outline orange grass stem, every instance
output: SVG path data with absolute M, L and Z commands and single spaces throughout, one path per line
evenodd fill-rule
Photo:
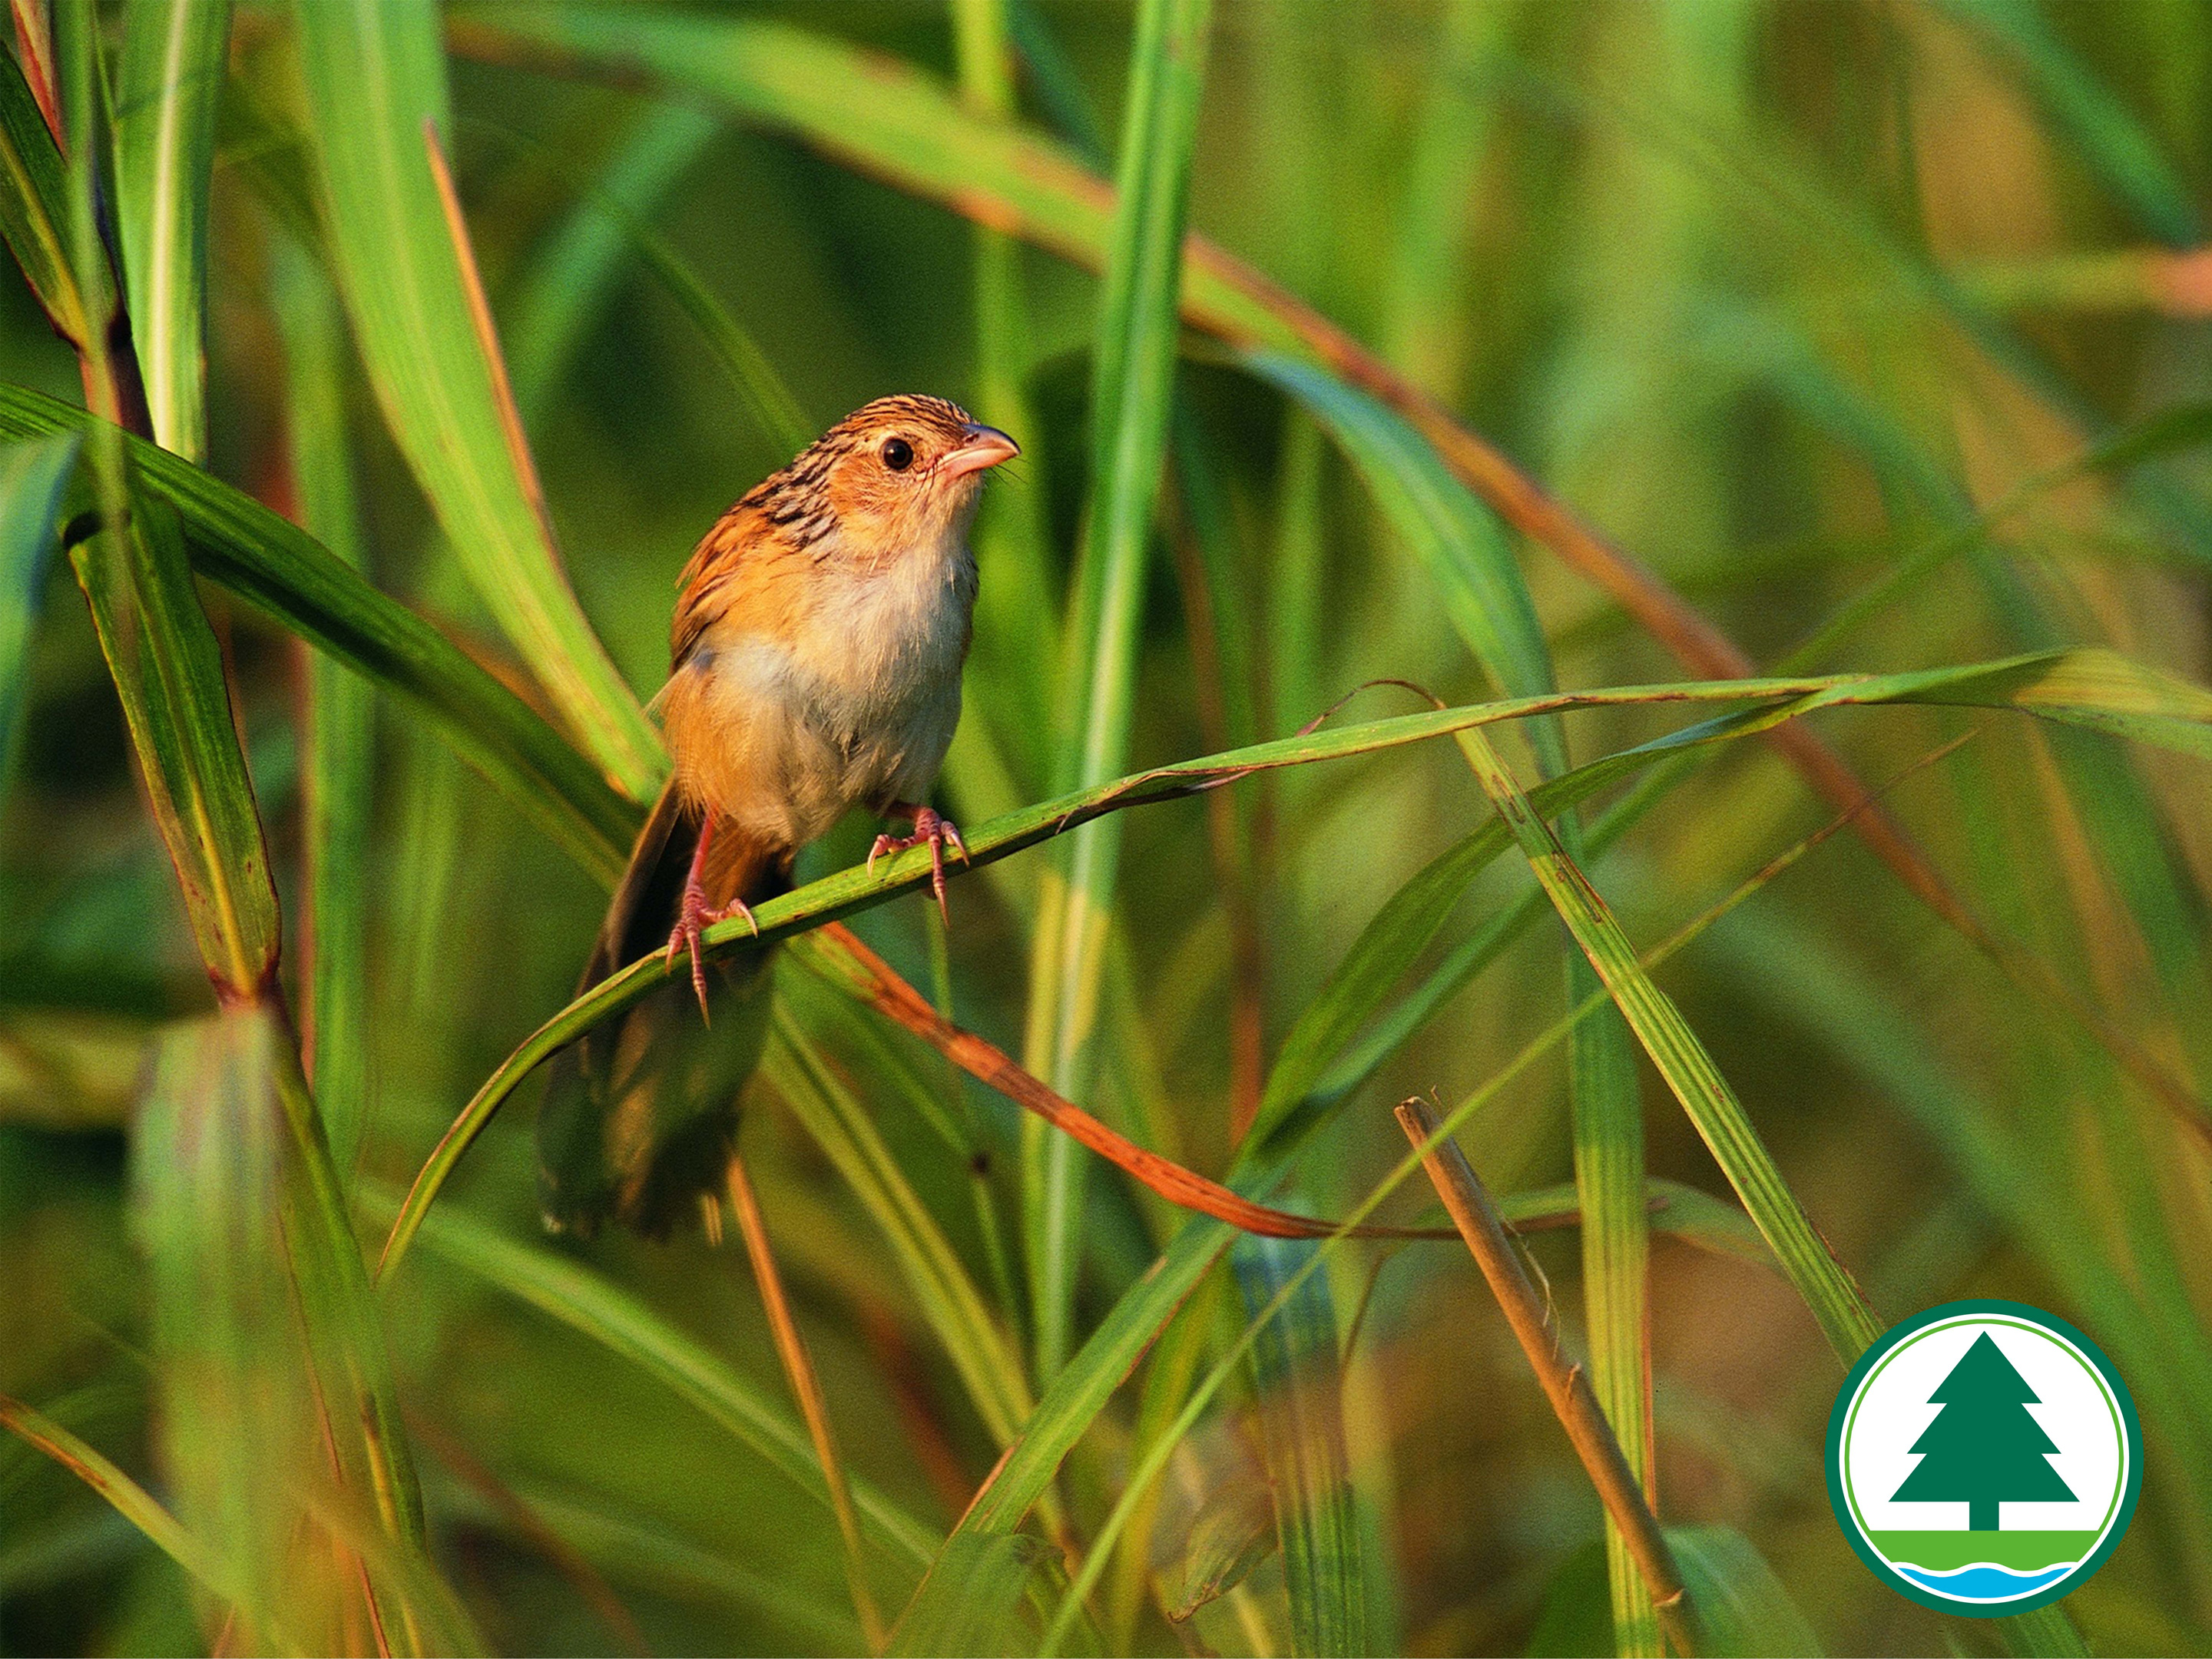
M 876 1655 L 884 1652 L 887 1632 L 867 1583 L 860 1534 L 842 1462 L 837 1450 L 823 1395 L 808 1350 L 796 1324 L 772 1250 L 757 1195 L 741 1158 L 733 1152 L 727 1165 L 726 1183 L 781 1364 L 819 1460 L 842 1542 L 851 1595 L 868 1650 Z
M 922 997 L 843 925 L 834 921 L 793 942 L 797 946 L 815 945 L 817 964 L 853 987 L 870 1006 L 947 1056 L 955 1065 L 1122 1170 L 1170 1202 L 1262 1237 L 1317 1239 L 1338 1236 L 1399 1240 L 1449 1238 L 1450 1230 L 1363 1224 L 1346 1229 L 1332 1221 L 1301 1216 L 1253 1202 L 1231 1190 L 1130 1140 L 1051 1089 L 992 1043 L 946 1021 Z
M 1696 1652 L 1686 1588 L 1668 1544 L 1580 1366 L 1564 1358 L 1546 1305 L 1510 1240 L 1504 1224 L 1482 1184 L 1455 1141 L 1447 1135 L 1422 1153 L 1423 1166 L 1491 1289 L 1608 1514 L 1615 1522 L 1650 1590 L 1662 1630 L 1677 1654 Z M 1439 1117 L 1425 1103 L 1413 1097 L 1395 1108 L 1401 1127 L 1417 1151 L 1434 1138 Z

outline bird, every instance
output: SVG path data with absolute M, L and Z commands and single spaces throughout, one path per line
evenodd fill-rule
M 639 836 L 582 972 L 582 988 L 654 951 L 690 960 L 689 985 L 673 981 L 578 1042 L 557 1064 L 538 1117 L 539 1198 L 550 1228 L 587 1235 L 610 1217 L 653 1237 L 711 1207 L 735 1142 L 738 1094 L 766 1041 L 765 951 L 709 970 L 699 945 L 702 929 L 787 890 L 796 854 L 858 806 L 905 830 L 878 834 L 868 857 L 927 846 L 934 898 L 944 912 L 947 850 L 966 858 L 957 830 L 927 799 L 956 729 L 979 576 L 968 536 L 988 472 L 1021 453 L 1014 439 L 939 397 L 901 394 L 870 402 L 840 421 L 729 507 L 697 544 L 678 581 L 668 680 L 654 698 L 673 769 Z

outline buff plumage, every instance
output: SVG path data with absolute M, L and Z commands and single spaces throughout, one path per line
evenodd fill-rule
M 926 802 L 957 723 L 978 574 L 966 541 L 984 473 L 1019 451 L 1012 441 L 943 398 L 896 396 L 859 409 L 737 501 L 701 541 L 684 570 L 672 626 L 672 675 L 658 701 L 675 771 L 639 840 L 583 975 L 589 984 L 654 949 L 690 952 L 697 1008 L 687 1018 L 672 988 L 641 1004 L 611 1035 L 594 1035 L 551 1088 L 540 1119 L 541 1189 L 549 1223 L 586 1231 L 609 1213 L 651 1232 L 663 1231 L 720 1182 L 735 1129 L 734 1095 L 757 1054 L 762 1022 L 761 956 L 709 978 L 698 951 L 700 929 L 722 916 L 743 914 L 786 886 L 795 853 L 856 806 L 913 826 L 912 835 L 878 836 L 877 852 L 927 843 L 942 906 L 945 848 L 958 836 Z

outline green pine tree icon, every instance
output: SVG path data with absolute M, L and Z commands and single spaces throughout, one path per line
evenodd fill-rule
M 2075 1496 L 2046 1460 L 2058 1449 L 2025 1407 L 2039 1399 L 1986 1332 L 1982 1333 L 1929 1398 L 1942 1408 L 1910 1449 L 1926 1455 L 1893 1493 L 1892 1502 L 1963 1501 L 1968 1503 L 1970 1531 L 1999 1531 L 1999 1504 L 2005 1501 L 2071 1501 Z

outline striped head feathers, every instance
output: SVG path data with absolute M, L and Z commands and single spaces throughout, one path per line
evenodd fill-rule
M 795 547 L 813 547 L 835 535 L 840 553 L 872 562 L 887 562 L 909 548 L 937 545 L 949 531 L 965 530 L 987 470 L 1020 453 L 1012 438 L 975 421 L 957 404 L 936 397 L 907 395 L 877 399 L 848 416 L 745 496 L 739 505 L 754 507 L 781 538 Z
M 884 570 L 908 555 L 928 555 L 963 544 L 986 471 L 1021 453 L 1015 441 L 945 399 L 903 394 L 877 399 L 845 417 L 735 503 L 699 544 L 678 581 L 681 590 L 672 630 L 672 659 L 681 664 L 705 628 L 737 597 L 737 585 L 799 579 L 802 570 Z

